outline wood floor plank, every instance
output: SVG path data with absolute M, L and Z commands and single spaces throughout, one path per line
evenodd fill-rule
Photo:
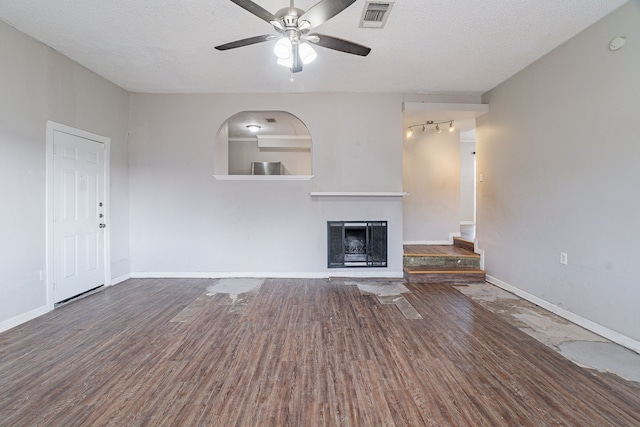
M 581 426 L 640 426 L 640 386 L 610 375 L 594 373 L 578 367 L 450 287 L 407 285 L 411 292 L 402 295 L 421 318 L 406 318 L 398 308 L 337 279 L 268 279 L 252 297 L 233 300 L 222 294 L 205 296 L 212 279 L 134 279 L 79 300 L 0 335 L 0 426 L 29 426 L 110 425 L 117 426 L 281 425 L 301 426 L 426 425 L 437 426 L 535 426 L 558 425 Z

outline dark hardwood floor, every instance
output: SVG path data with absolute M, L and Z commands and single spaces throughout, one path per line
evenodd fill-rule
M 227 295 L 206 295 L 206 288 L 214 280 L 131 280 L 61 307 L 44 316 L 0 334 L 0 426 L 137 426 L 305 426 L 328 425 L 377 426 L 640 426 L 640 390 L 632 383 L 580 368 L 446 285 L 406 285 L 412 292 L 403 295 L 423 319 L 407 319 L 394 304 L 383 304 L 373 295 L 362 295 L 356 286 L 346 286 L 342 280 L 267 279 L 253 298 L 238 298 L 236 309 Z

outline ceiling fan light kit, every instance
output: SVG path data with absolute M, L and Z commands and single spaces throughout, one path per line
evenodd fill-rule
M 366 56 L 370 53 L 371 49 L 353 42 L 321 34 L 308 34 L 310 30 L 322 24 L 344 10 L 357 0 L 322 0 L 306 11 L 294 7 L 293 0 L 291 0 L 290 7 L 279 10 L 276 14 L 272 14 L 251 0 L 230 0 L 234 3 L 261 19 L 271 24 L 278 35 L 268 35 L 256 36 L 220 45 L 214 48 L 222 51 L 250 45 L 275 39 L 274 52 L 277 58 L 277 63 L 290 69 L 292 74 L 302 71 L 304 65 L 311 63 L 318 56 L 311 44 L 346 53 L 361 56 Z

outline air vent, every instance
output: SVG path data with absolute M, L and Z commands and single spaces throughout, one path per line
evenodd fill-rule
M 269 123 L 275 123 L 276 121 L 276 119 L 274 118 L 265 118 L 266 122 Z
M 389 2 L 367 1 L 364 8 L 360 24 L 360 28 L 383 28 L 387 20 L 393 5 L 393 2 Z

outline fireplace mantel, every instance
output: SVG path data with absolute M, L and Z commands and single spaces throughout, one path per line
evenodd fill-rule
M 310 192 L 310 196 L 315 197 L 403 197 L 408 195 L 410 193 L 402 192 L 335 192 Z

